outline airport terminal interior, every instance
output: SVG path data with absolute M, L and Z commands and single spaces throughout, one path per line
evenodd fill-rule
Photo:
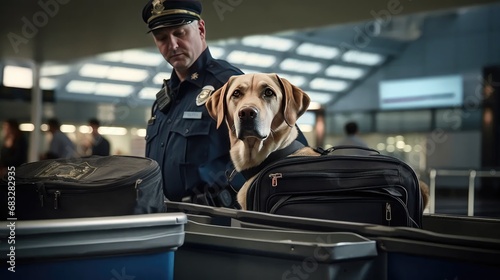
M 206 20 L 208 44 L 213 57 L 230 61 L 245 73 L 277 73 L 305 91 L 312 101 L 308 111 L 297 121 L 311 146 L 328 148 L 336 145 L 345 137 L 344 124 L 353 121 L 359 125 L 359 137 L 379 153 L 396 157 L 408 163 L 423 181 L 435 190 L 432 203 L 426 211 L 434 213 L 491 217 L 500 218 L 500 1 L 486 1 L 364 1 L 357 6 L 349 1 L 317 1 L 317 5 L 304 1 L 220 1 L 203 1 L 205 6 L 202 16 Z M 143 1 L 53 1 L 49 7 L 35 1 L 23 8 L 24 1 L 3 1 L 0 5 L 2 43 L 0 47 L 0 120 L 15 118 L 21 123 L 21 130 L 30 138 L 29 159 L 34 162 L 47 148 L 50 138 L 45 121 L 55 116 L 62 124 L 61 128 L 79 148 L 80 153 L 84 156 L 83 145 L 89 137 L 88 119 L 95 118 L 101 121 L 100 133 L 110 141 L 112 154 L 144 156 L 146 127 L 154 100 L 165 79 L 169 79 L 172 69 L 159 53 L 140 16 Z

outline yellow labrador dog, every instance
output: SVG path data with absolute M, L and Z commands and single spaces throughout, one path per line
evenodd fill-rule
M 298 133 L 295 123 L 300 116 L 306 111 L 310 101 L 308 95 L 285 79 L 281 78 L 275 74 L 249 74 L 231 77 L 225 85 L 213 93 L 206 104 L 210 116 L 216 120 L 218 127 L 225 121 L 230 131 L 229 135 L 231 144 L 230 155 L 236 171 L 240 172 L 260 165 L 271 153 L 289 146 L 297 137 Z M 242 208 L 246 210 L 246 197 L 249 187 L 256 176 L 252 176 L 243 186 L 238 193 L 237 199 Z M 290 155 L 298 155 L 319 156 L 311 147 L 303 147 Z
M 310 101 L 308 95 L 285 79 L 281 78 L 275 74 L 257 73 L 259 74 L 249 74 L 231 77 L 225 85 L 213 93 L 206 103 L 207 110 L 211 117 L 217 121 L 217 129 L 225 121 L 229 129 L 230 145 L 231 143 L 230 155 L 236 171 L 240 172 L 258 166 L 268 158 L 273 152 L 284 149 L 292 144 L 297 137 L 298 133 L 295 123 L 300 116 L 306 111 Z M 238 193 L 237 199 L 242 208 L 246 210 L 246 198 L 249 187 L 257 174 L 248 179 Z M 302 147 L 289 156 L 320 156 L 311 147 Z M 429 194 L 427 185 L 420 181 L 420 187 L 425 207 L 427 203 Z

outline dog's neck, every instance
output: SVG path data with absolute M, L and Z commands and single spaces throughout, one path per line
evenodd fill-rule
M 235 167 L 238 172 L 258 166 L 272 153 L 288 146 L 297 138 L 298 132 L 296 126 L 289 127 L 278 130 L 275 130 L 269 137 L 263 140 L 260 140 L 256 138 L 249 138 L 242 140 L 232 139 L 234 142 L 230 152 L 232 161 Z

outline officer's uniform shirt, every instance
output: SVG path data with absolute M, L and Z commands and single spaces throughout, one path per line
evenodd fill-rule
M 227 126 L 222 125 L 216 130 L 216 123 L 209 115 L 204 104 L 196 105 L 196 99 L 204 87 L 211 86 L 216 90 L 223 86 L 231 76 L 243 74 L 240 70 L 225 61 L 213 59 L 207 47 L 190 69 L 190 73 L 185 81 L 181 82 L 173 70 L 171 79 L 165 83 L 170 89 L 172 96 L 168 111 L 164 113 L 157 108 L 153 108 L 152 118 L 148 121 L 146 140 L 146 156 L 157 161 L 162 169 L 164 194 L 169 200 L 178 201 L 190 193 L 187 191 L 197 187 L 204 191 L 204 186 L 212 186 L 216 183 L 222 186 L 226 183 L 225 171 L 231 169 L 231 161 L 229 153 L 230 146 Z

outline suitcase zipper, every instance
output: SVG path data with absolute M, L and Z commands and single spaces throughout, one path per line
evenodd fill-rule
M 278 179 L 283 177 L 282 173 L 274 173 L 269 175 L 269 178 L 271 178 L 271 186 L 273 187 L 277 187 L 278 183 Z
M 61 192 L 58 190 L 57 189 L 54 193 L 54 209 L 57 210 L 58 208 L 58 204 L 59 200 L 58 202 Z
M 386 220 L 388 223 L 389 226 L 390 224 L 391 219 L 392 221 L 392 216 L 391 207 L 390 203 L 386 202 Z

